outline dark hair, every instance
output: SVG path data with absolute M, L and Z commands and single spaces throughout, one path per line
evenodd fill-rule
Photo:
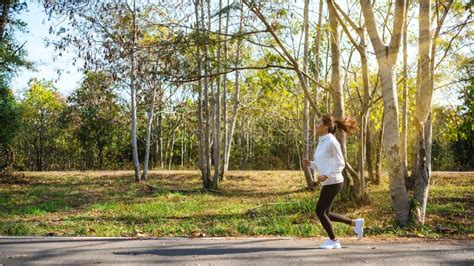
M 323 124 L 329 128 L 329 133 L 335 134 L 336 130 L 338 129 L 350 134 L 356 131 L 358 127 L 357 128 L 357 123 L 353 118 L 349 117 L 345 117 L 344 119 L 340 120 L 336 120 L 332 115 L 328 114 L 322 116 L 322 118 Z

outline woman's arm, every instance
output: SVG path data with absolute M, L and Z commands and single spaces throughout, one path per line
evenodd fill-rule
M 331 168 L 325 175 L 329 178 L 334 177 L 342 172 L 345 167 L 345 161 L 339 143 L 336 143 L 332 142 L 328 147 L 328 153 L 330 158 L 330 162 Z
M 317 166 L 315 161 L 309 161 L 308 159 L 304 159 L 303 161 L 303 165 L 306 167 L 309 167 L 315 170 L 318 170 Z

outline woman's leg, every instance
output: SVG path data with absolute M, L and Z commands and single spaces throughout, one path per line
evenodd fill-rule
M 331 204 L 327 210 L 327 215 L 331 221 L 343 223 L 350 225 L 354 225 L 353 222 L 353 220 L 346 217 L 342 215 L 335 213 L 331 212 L 332 202 L 331 203 Z M 336 185 L 340 185 L 337 189 L 336 195 L 341 191 L 343 187 L 343 183 L 338 184 Z
M 316 213 L 323 227 L 327 233 L 330 239 L 334 240 L 335 236 L 331 222 L 331 221 L 328 215 L 332 204 L 338 192 L 341 190 L 343 183 L 339 183 L 341 184 L 327 185 L 322 187 L 318 201 L 316 207 Z
M 350 219 L 342 215 L 335 213 L 329 212 L 328 216 L 331 221 L 333 221 L 347 224 L 348 225 L 355 225 L 352 219 Z

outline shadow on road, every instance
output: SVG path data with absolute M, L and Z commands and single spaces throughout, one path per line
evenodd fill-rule
M 145 251 L 127 252 L 113 252 L 114 255 L 148 255 L 171 256 L 198 256 L 221 255 L 225 255 L 244 254 L 248 253 L 271 252 L 281 252 L 296 251 L 313 250 L 318 248 L 313 248 L 199 248 L 159 249 L 154 249 Z

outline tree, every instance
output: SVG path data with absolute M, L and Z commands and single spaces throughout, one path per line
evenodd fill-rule
M 434 79 L 435 58 L 438 36 L 453 2 L 452 0 L 448 1 L 446 4 L 442 4 L 443 8 L 442 16 L 437 18 L 437 26 L 433 35 L 431 31 L 431 8 L 432 4 L 431 0 L 420 1 L 419 22 L 419 48 L 418 71 L 416 99 L 416 108 L 414 120 L 415 130 L 414 168 L 410 181 L 414 181 L 414 194 L 413 196 L 417 215 L 416 222 L 424 225 L 426 208 L 429 190 L 429 181 L 431 177 L 431 165 L 432 127 L 431 123 L 432 119 L 431 110 Z M 435 14 L 439 14 L 438 9 Z
M 31 68 L 32 64 L 25 58 L 26 52 L 24 48 L 25 42 L 21 46 L 15 41 L 14 34 L 15 30 L 21 30 L 27 25 L 22 21 L 15 18 L 15 15 L 26 9 L 26 2 L 15 0 L 5 0 L 0 3 L 0 8 L 1 12 L 0 19 L 0 83 L 4 86 L 16 72 L 19 67 Z
M 303 142 L 303 158 L 307 158 L 311 159 L 312 155 L 310 150 L 312 146 L 310 138 L 310 123 L 309 101 L 305 98 L 303 98 L 303 132 L 302 136 Z M 304 0 L 304 8 L 303 31 L 304 37 L 303 60 L 303 71 L 307 73 L 308 72 L 309 46 L 309 34 L 310 36 L 309 27 L 309 0 Z M 314 179 L 310 170 L 308 167 L 303 168 L 306 181 L 307 179 L 308 188 L 313 190 Z M 309 89 L 309 86 L 307 77 L 304 77 L 304 82 Z
M 51 82 L 35 80 L 31 80 L 29 84 L 29 88 L 24 95 L 24 99 L 21 103 L 22 137 L 24 141 L 22 147 L 25 151 L 31 148 L 33 153 L 30 159 L 34 162 L 34 170 L 41 171 L 48 169 L 49 161 L 54 153 L 55 147 L 55 140 L 60 133 L 58 127 L 54 126 L 57 123 L 61 113 L 65 107 L 65 101 L 53 86 Z
M 12 146 L 19 129 L 19 112 L 18 107 L 11 90 L 8 86 L 10 80 L 16 73 L 20 67 L 30 68 L 32 63 L 25 59 L 25 55 L 24 44 L 20 45 L 15 41 L 14 34 L 15 30 L 22 30 L 26 24 L 22 21 L 15 18 L 15 15 L 26 9 L 26 3 L 21 1 L 13 0 L 5 0 L 0 3 L 0 8 L 1 12 L 0 19 L 0 115 L 0 124 L 2 125 L 0 129 L 0 170 L 4 170 L 8 166 L 13 163 L 13 151 Z
M 468 171 L 472 171 L 474 168 L 474 160 L 472 156 L 472 151 L 474 148 L 473 141 L 474 143 L 474 127 L 473 129 L 474 121 L 474 108 L 473 104 L 474 92 L 474 83 L 471 77 L 471 81 L 469 85 L 464 88 L 466 89 L 462 92 L 463 94 L 464 103 L 461 115 L 462 121 L 457 130 L 458 132 L 458 139 L 454 146 L 456 160 L 459 166 L 459 170 Z
M 282 52 L 280 54 L 285 60 L 290 65 L 297 75 L 300 85 L 304 95 L 305 100 L 308 101 L 311 106 L 318 116 L 318 117 L 322 116 L 317 104 L 313 99 L 309 90 L 309 86 L 307 82 L 306 83 L 307 79 L 311 79 L 311 81 L 317 84 L 321 87 L 326 89 L 331 92 L 332 90 L 322 85 L 317 81 L 309 77 L 308 73 L 300 68 L 300 66 L 297 60 L 290 53 L 276 33 L 275 29 L 268 21 L 265 17 L 260 10 L 259 5 L 254 1 L 248 1 L 244 0 L 243 2 L 255 15 L 265 26 L 266 30 L 270 33 L 279 48 Z M 305 176 L 308 188 L 312 189 L 314 185 L 314 181 L 309 171 L 309 169 L 305 169 Z
M 400 154 L 399 115 L 397 93 L 397 89 L 395 79 L 395 65 L 397 61 L 404 20 L 404 16 L 406 5 L 406 0 L 396 0 L 393 25 L 391 30 L 392 36 L 388 45 L 384 44 L 382 39 L 376 26 L 376 21 L 372 4 L 370 0 L 360 0 L 362 10 L 370 39 L 375 52 L 378 64 L 381 83 L 384 107 L 384 119 L 385 123 L 384 132 L 384 151 L 386 155 L 389 177 L 391 198 L 395 213 L 395 219 L 398 224 L 403 224 L 407 222 L 409 209 L 408 196 L 405 186 L 404 175 Z
M 2 125 L 0 128 L 0 171 L 2 171 L 12 164 L 13 160 L 13 155 L 12 144 L 14 143 L 20 124 L 20 117 L 18 107 L 16 102 L 10 89 L 0 84 L 0 124 Z
M 107 151 L 112 148 L 118 136 L 117 131 L 120 124 L 121 114 L 120 106 L 118 104 L 118 98 L 114 93 L 111 85 L 111 78 L 102 72 L 90 72 L 88 71 L 81 86 L 68 98 L 70 112 L 70 122 L 74 124 L 75 130 L 74 134 L 78 139 L 81 145 L 81 152 L 83 157 L 84 169 L 103 169 Z M 95 158 L 99 159 L 97 165 Z

